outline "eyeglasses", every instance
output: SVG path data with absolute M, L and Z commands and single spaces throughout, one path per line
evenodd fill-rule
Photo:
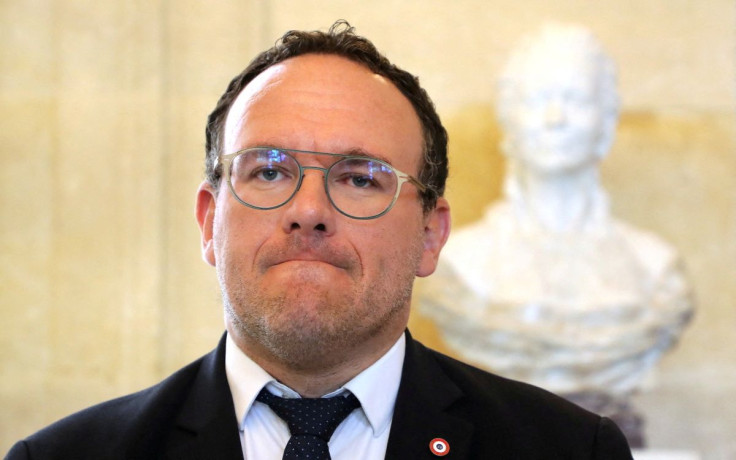
M 223 166 L 224 176 L 234 197 L 242 204 L 255 209 L 266 210 L 275 209 L 289 202 L 300 188 L 306 169 L 322 170 L 326 194 L 335 209 L 347 217 L 366 220 L 380 217 L 390 210 L 398 198 L 402 186 L 406 181 L 414 184 L 420 192 L 425 192 L 428 188 L 414 177 L 398 170 L 386 162 L 371 157 L 263 147 L 256 147 L 218 156 L 218 160 Z M 332 157 L 338 159 L 328 167 L 304 166 L 295 158 L 296 153 Z

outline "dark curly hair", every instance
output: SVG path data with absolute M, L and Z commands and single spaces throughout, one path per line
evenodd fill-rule
M 427 186 L 427 191 L 422 194 L 422 202 L 425 213 L 436 207 L 437 196 L 443 196 L 448 172 L 447 145 L 447 133 L 440 120 L 433 103 L 415 76 L 397 67 L 381 54 L 369 40 L 354 33 L 354 28 L 344 20 L 333 23 L 328 32 L 314 31 L 289 31 L 280 38 L 273 47 L 261 53 L 238 75 L 230 83 L 208 119 L 206 130 L 206 178 L 215 188 L 219 184 L 222 173 L 215 160 L 221 152 L 224 126 L 230 108 L 245 86 L 267 68 L 293 57 L 308 54 L 331 54 L 343 57 L 365 66 L 373 72 L 390 80 L 412 104 L 421 122 L 423 133 L 424 153 L 418 179 Z

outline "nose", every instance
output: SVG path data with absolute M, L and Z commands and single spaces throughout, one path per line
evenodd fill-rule
M 303 232 L 317 232 L 321 234 L 329 234 L 333 231 L 336 212 L 326 193 L 324 182 L 325 171 L 319 170 L 322 168 L 305 168 L 304 175 L 299 188 L 290 201 L 286 204 L 282 222 L 283 230 L 287 233 L 298 231 Z
M 545 121 L 548 126 L 558 126 L 564 124 L 566 120 L 566 117 L 564 103 L 561 98 L 553 98 L 548 101 L 545 110 Z

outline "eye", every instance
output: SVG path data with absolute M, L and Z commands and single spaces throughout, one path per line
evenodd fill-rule
M 295 177 L 298 167 L 292 158 L 280 151 L 276 150 L 253 149 L 246 152 L 236 158 L 232 165 L 232 177 L 242 184 L 272 184 L 276 182 L 286 182 L 291 180 Z
M 262 187 L 267 186 L 274 186 L 278 184 L 292 183 L 294 174 L 281 165 L 261 165 L 248 170 L 244 170 L 240 176 L 241 183 L 246 184 L 251 184 L 251 186 L 258 186 Z
M 369 177 L 364 175 L 359 175 L 355 174 L 349 178 L 349 183 L 356 187 L 361 188 L 366 188 L 373 187 L 377 184 Z
M 367 193 L 374 194 L 391 194 L 395 189 L 396 179 L 390 166 L 374 160 L 363 158 L 347 158 L 336 163 L 331 167 L 328 177 L 330 186 L 335 190 L 341 189 L 346 193 L 354 193 L 360 191 L 362 196 L 366 196 Z
M 280 178 L 283 173 L 276 169 L 272 168 L 264 167 L 254 172 L 254 175 L 258 178 L 262 179 L 266 181 L 274 181 Z

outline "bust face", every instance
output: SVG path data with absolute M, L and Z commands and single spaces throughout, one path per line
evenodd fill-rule
M 602 156 L 605 114 L 601 94 L 601 80 L 595 61 L 579 53 L 565 54 L 564 49 L 556 53 L 540 53 L 529 56 L 517 78 L 513 82 L 513 97 L 505 124 L 505 153 L 520 162 L 522 167 L 531 169 L 540 174 L 560 174 L 595 166 Z

